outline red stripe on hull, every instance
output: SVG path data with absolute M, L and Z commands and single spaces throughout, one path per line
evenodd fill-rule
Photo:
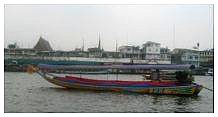
M 66 81 L 74 81 L 86 83 L 97 84 L 110 84 L 125 85 L 144 85 L 144 84 L 157 86 L 166 85 L 177 85 L 180 83 L 173 81 L 167 81 L 163 82 L 157 81 L 128 81 L 112 80 L 96 80 L 92 79 L 82 78 L 71 76 L 67 76 L 65 77 L 58 77 L 55 79 Z

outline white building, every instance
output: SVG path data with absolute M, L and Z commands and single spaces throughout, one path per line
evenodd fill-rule
M 147 60 L 152 60 L 156 61 L 160 59 L 160 48 L 161 44 L 159 43 L 148 41 L 144 44 L 143 43 L 142 53 L 144 53 L 144 57 L 143 58 Z
M 127 45 L 129 46 L 120 46 L 118 50 L 119 50 L 121 58 L 130 58 L 139 59 L 140 55 L 140 50 L 139 46 L 133 46 Z
M 120 46 L 119 48 L 119 52 L 124 53 L 129 53 L 127 54 L 136 53 L 140 53 L 140 51 L 139 46 Z

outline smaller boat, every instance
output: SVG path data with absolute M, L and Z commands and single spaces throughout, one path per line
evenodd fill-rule
M 214 70 L 211 68 L 209 69 L 208 70 L 205 74 L 207 76 L 213 76 L 213 74 Z
M 67 66 L 51 65 L 47 65 L 41 64 L 43 65 L 38 65 L 38 67 L 36 68 L 31 66 L 27 69 L 29 73 L 37 72 L 40 75 L 46 80 L 49 82 L 62 87 L 74 89 L 95 90 L 107 91 L 126 92 L 130 92 L 146 94 L 163 94 L 184 95 L 196 95 L 200 92 L 203 87 L 203 86 L 192 82 L 189 77 L 182 79 L 181 77 L 187 76 L 188 75 L 183 72 L 178 72 L 177 74 L 180 79 L 181 80 L 165 80 L 159 79 L 159 70 L 168 69 L 173 70 L 177 69 L 179 70 L 183 70 L 189 68 L 190 68 L 190 66 L 184 65 L 169 65 L 171 66 L 163 65 L 123 65 L 95 66 Z M 106 69 L 127 70 L 147 70 L 156 69 L 155 72 L 151 72 L 150 78 L 143 81 L 133 81 L 111 80 L 96 80 L 88 78 L 74 76 L 70 76 L 66 75 L 65 76 L 55 75 L 51 73 L 49 73 L 49 71 L 56 70 L 71 70 L 74 69 Z

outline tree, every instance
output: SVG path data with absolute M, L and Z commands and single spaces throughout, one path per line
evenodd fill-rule
M 13 44 L 9 44 L 8 47 L 10 49 L 14 49 L 18 48 L 17 44 L 15 43 Z

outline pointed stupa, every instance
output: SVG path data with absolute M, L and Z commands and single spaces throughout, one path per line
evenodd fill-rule
M 100 33 L 98 33 L 99 40 L 98 44 L 98 48 L 100 51 L 101 47 L 101 44 Z
M 37 43 L 34 47 L 34 49 L 44 51 L 51 51 L 52 49 L 48 41 L 46 40 L 41 37 L 40 37 L 38 42 Z

